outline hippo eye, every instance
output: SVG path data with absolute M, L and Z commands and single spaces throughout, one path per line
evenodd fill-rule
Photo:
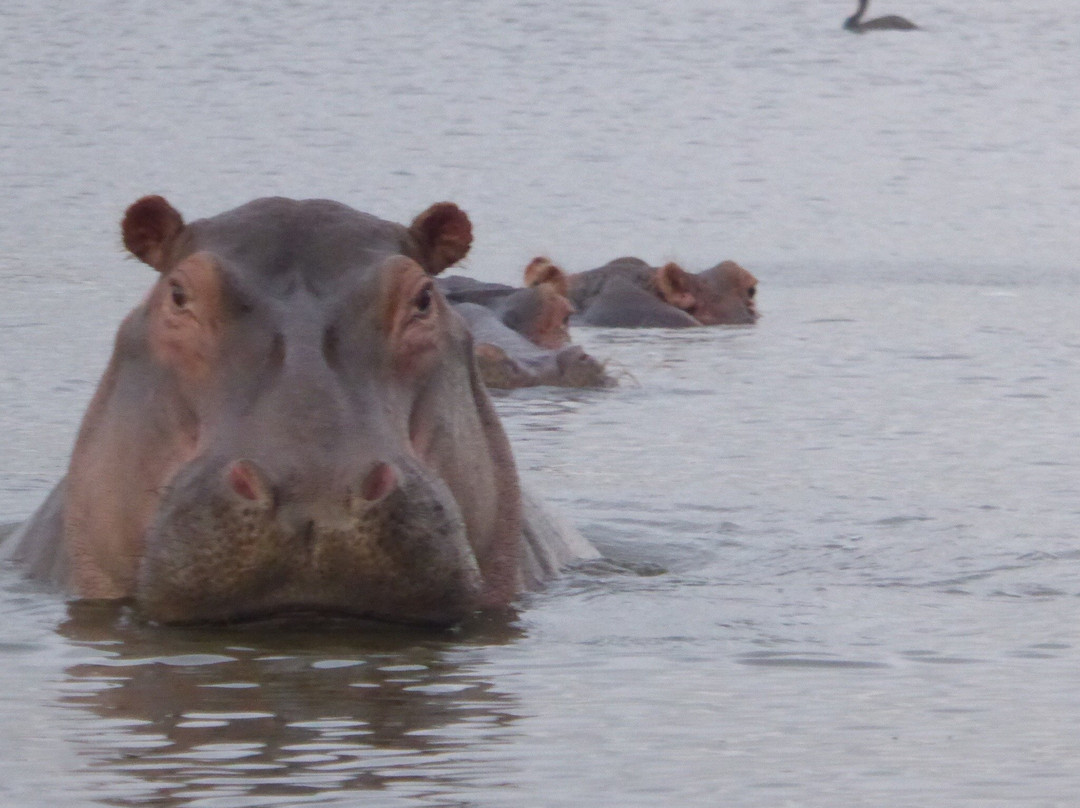
M 749 288 L 747 293 L 749 298 L 753 299 L 756 293 L 756 287 L 751 287 Z
M 182 308 L 188 303 L 188 296 L 186 291 L 178 283 L 172 283 L 170 286 L 170 292 L 172 303 L 178 308 Z
M 428 284 L 419 291 L 414 299 L 413 304 L 417 313 L 421 315 L 426 315 L 431 311 L 433 299 L 432 294 L 432 287 Z

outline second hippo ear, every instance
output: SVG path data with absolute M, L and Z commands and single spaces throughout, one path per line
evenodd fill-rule
M 122 233 L 125 246 L 135 256 L 160 272 L 164 271 L 171 249 L 184 226 L 183 218 L 163 197 L 154 195 L 141 198 L 128 208 L 122 222 Z
M 656 287 L 661 296 L 668 304 L 685 311 L 690 311 L 695 307 L 696 301 L 693 291 L 693 277 L 675 263 L 668 263 L 656 271 Z
M 558 293 L 564 296 L 568 296 L 568 283 L 564 271 L 545 257 L 535 257 L 526 267 L 524 273 L 524 284 L 528 287 L 538 287 L 545 284 L 552 286 Z
M 472 239 L 472 227 L 468 217 L 457 205 L 447 202 L 434 204 L 415 218 L 408 230 L 415 241 L 420 253 L 419 262 L 429 274 L 436 275 L 465 257 L 471 247 Z

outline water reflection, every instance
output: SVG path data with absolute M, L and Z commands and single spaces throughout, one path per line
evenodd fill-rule
M 498 690 L 487 677 L 479 652 L 494 645 L 512 643 L 521 635 L 511 615 L 483 618 L 453 634 L 431 634 L 385 628 L 357 631 L 356 623 L 312 626 L 275 624 L 231 630 L 164 629 L 140 623 L 121 607 L 73 604 L 58 632 L 89 653 L 86 659 L 67 668 L 61 703 L 73 711 L 77 752 L 95 771 L 111 775 L 101 783 L 111 805 L 191 805 L 193 800 L 229 799 L 228 805 L 257 805 L 285 798 L 319 802 L 332 792 L 455 788 L 470 782 L 469 747 L 474 744 L 495 745 L 517 718 L 515 699 Z

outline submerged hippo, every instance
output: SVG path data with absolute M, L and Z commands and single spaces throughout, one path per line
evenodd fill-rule
M 469 325 L 474 337 L 476 354 L 481 375 L 489 388 L 510 389 L 543 385 L 584 388 L 601 388 L 614 386 L 616 382 L 607 372 L 604 364 L 570 342 L 569 319 L 574 310 L 563 289 L 550 282 L 523 288 L 479 281 L 461 275 L 438 279 L 437 285 Z
M 549 282 L 523 288 L 479 281 L 462 276 L 452 276 L 439 280 L 438 285 L 450 302 L 478 304 L 490 309 L 503 324 L 524 337 L 538 347 L 555 350 L 570 344 L 569 321 L 574 308 L 562 289 Z
M 466 320 L 475 340 L 475 352 L 480 375 L 488 387 L 496 389 L 513 389 L 544 385 L 577 388 L 604 388 L 616 386 L 616 380 L 607 373 L 606 365 L 588 354 L 581 346 L 570 344 L 557 348 L 544 348 L 537 345 L 503 323 L 492 308 L 475 303 L 464 302 L 453 305 L 454 309 Z
M 568 560 L 595 552 L 573 531 L 561 531 L 535 501 L 523 497 L 508 441 L 477 372 L 470 330 L 435 288 L 432 276 L 464 257 L 472 240 L 469 218 L 451 202 L 433 205 L 406 228 L 327 200 L 260 199 L 220 215 L 187 224 L 163 197 L 145 197 L 129 207 L 122 224 L 124 245 L 159 274 L 147 297 L 120 324 L 113 355 L 81 424 L 66 477 L 3 552 L 81 599 L 130 599 L 147 618 L 160 622 L 229 621 L 299 611 L 450 625 L 479 608 L 502 606 Z
M 577 312 L 572 322 L 584 325 L 616 327 L 688 327 L 702 325 L 752 324 L 758 317 L 755 300 L 757 280 L 751 273 L 732 261 L 726 261 L 696 274 L 687 272 L 673 262 L 657 269 L 636 258 L 628 257 L 615 260 L 599 268 L 569 275 L 544 258 L 535 259 L 525 270 L 525 284 L 536 288 L 550 283 L 564 290 Z

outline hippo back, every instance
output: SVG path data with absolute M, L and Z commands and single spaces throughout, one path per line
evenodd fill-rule
M 579 315 L 573 318 L 571 322 L 590 326 L 635 328 L 646 327 L 680 328 L 700 325 L 691 315 L 664 302 L 632 280 L 616 276 L 608 279 L 601 292 L 592 299 L 590 305 Z

